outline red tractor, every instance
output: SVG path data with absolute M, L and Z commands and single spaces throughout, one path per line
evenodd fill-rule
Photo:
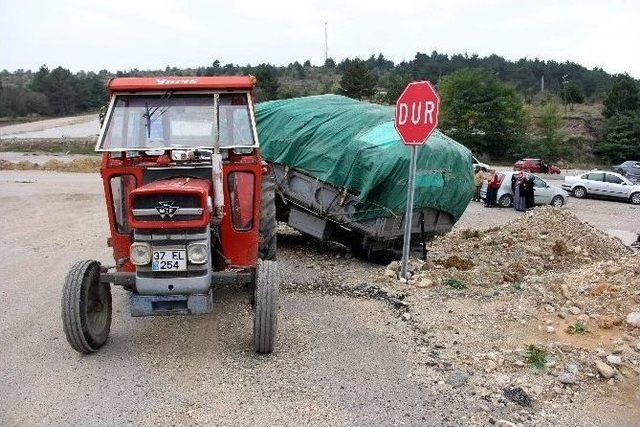
M 251 76 L 232 77 L 169 77 L 115 78 L 109 82 L 110 101 L 101 128 L 96 150 L 103 153 L 101 170 L 111 235 L 107 242 L 113 249 L 115 265 L 105 265 L 93 260 L 78 261 L 67 274 L 62 297 L 62 316 L 65 334 L 71 346 L 80 353 L 96 352 L 105 343 L 109 334 L 112 316 L 111 285 L 118 285 L 130 292 L 130 313 L 135 316 L 211 313 L 214 287 L 224 284 L 245 284 L 250 290 L 250 300 L 254 308 L 253 345 L 257 353 L 269 353 L 273 350 L 276 332 L 279 282 L 276 254 L 275 186 L 269 166 L 261 159 L 253 110 L 255 78 Z

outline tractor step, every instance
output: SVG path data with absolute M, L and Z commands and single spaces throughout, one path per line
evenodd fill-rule
M 130 298 L 130 311 L 132 317 L 154 316 L 165 315 L 179 315 L 206 314 L 211 312 L 213 304 L 212 292 L 211 290 L 206 294 L 182 295 L 142 295 L 131 293 Z

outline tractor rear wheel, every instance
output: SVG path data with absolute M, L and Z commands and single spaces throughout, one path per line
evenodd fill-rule
M 80 353 L 89 353 L 96 352 L 107 340 L 110 329 L 112 317 L 112 304 L 110 284 L 100 282 L 100 263 L 93 260 L 83 260 L 73 265 L 66 277 L 62 297 L 62 318 L 64 331 L 70 346 Z
M 260 241 L 258 252 L 258 257 L 263 260 L 275 260 L 277 247 L 277 231 L 275 190 L 276 186 L 274 178 L 271 175 L 263 176 L 262 184 L 261 197 L 260 228 L 259 226 Z
M 259 260 L 256 273 L 254 315 L 254 329 L 253 333 L 254 349 L 257 353 L 267 354 L 272 352 L 274 348 L 277 326 L 278 297 L 280 280 L 276 261 Z

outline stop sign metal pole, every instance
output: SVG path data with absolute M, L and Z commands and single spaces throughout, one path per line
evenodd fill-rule
M 414 194 L 415 190 L 415 185 L 418 145 L 410 145 L 411 153 L 409 174 L 407 186 L 407 203 L 405 212 L 403 248 L 401 270 L 401 277 L 407 280 L 407 273 L 408 261 L 410 253 L 411 239 Z
M 430 82 L 426 81 L 409 83 L 396 102 L 396 111 L 394 125 L 403 144 L 411 146 L 411 163 L 409 167 L 409 178 L 407 182 L 407 206 L 404 216 L 404 241 L 402 245 L 402 260 L 400 275 L 402 279 L 407 280 L 407 266 L 411 249 L 411 237 L 413 214 L 413 198 L 416 185 L 416 166 L 418 155 L 418 146 L 423 145 L 438 125 L 438 114 L 440 98 Z

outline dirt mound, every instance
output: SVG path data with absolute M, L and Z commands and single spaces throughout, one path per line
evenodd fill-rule
M 465 372 L 474 372 L 478 393 L 486 402 L 504 399 L 524 407 L 530 401 L 547 408 L 564 405 L 571 406 L 576 398 L 599 396 L 599 389 L 589 387 L 606 383 L 608 394 L 637 408 L 640 376 L 640 256 L 617 239 L 608 236 L 563 209 L 541 206 L 502 226 L 486 230 L 459 230 L 437 238 L 431 243 L 427 263 L 413 258 L 409 265 L 412 273 L 408 281 L 397 280 L 398 262 L 392 263 L 376 280 L 405 294 L 402 300 L 406 305 L 405 321 L 414 322 L 416 329 L 428 336 L 428 341 L 437 343 L 431 351 L 424 350 L 425 363 L 448 370 L 453 366 Z
M 538 287 L 543 294 L 543 299 L 562 312 L 577 306 L 582 312 L 587 313 L 597 326 L 603 329 L 607 329 L 624 324 L 624 320 L 628 313 L 640 306 L 640 254 L 634 254 L 588 264 L 564 273 L 552 273 L 546 277 L 543 285 Z
M 452 277 L 468 284 L 486 286 L 509 282 L 514 284 L 522 282 L 526 276 L 535 278 L 551 272 L 561 272 L 602 261 L 614 260 L 632 252 L 621 241 L 610 237 L 564 210 L 545 206 L 529 211 L 521 217 L 500 227 L 484 230 L 464 230 L 453 232 L 435 239 L 430 246 L 429 261 L 421 265 L 414 261 L 414 280 L 426 275 L 433 281 L 440 282 Z

